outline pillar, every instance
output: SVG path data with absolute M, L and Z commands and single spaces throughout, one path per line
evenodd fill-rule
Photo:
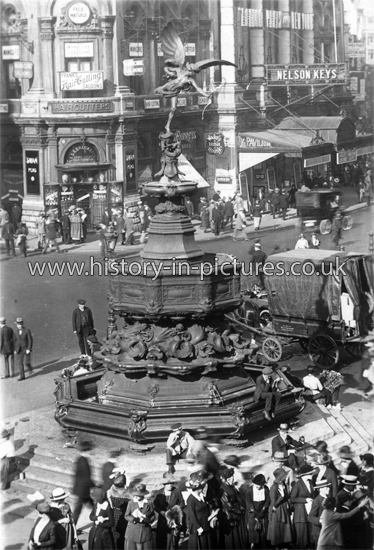
M 278 32 L 279 37 L 277 46 L 278 46 L 277 58 L 276 62 L 283 64 L 289 64 L 291 61 L 291 34 L 290 29 L 279 29 Z M 278 10 L 289 13 L 290 6 L 289 5 L 289 0 L 279 0 Z
M 263 82 L 264 78 L 265 53 L 264 50 L 264 28 L 249 28 L 250 40 L 250 48 L 251 70 L 251 81 L 255 80 Z M 256 9 L 263 10 L 263 4 L 262 0 L 252 0 L 251 5 L 251 9 Z
M 55 72 L 54 68 L 55 66 L 53 46 L 54 34 L 53 26 L 54 22 L 54 17 L 40 17 L 39 22 L 40 33 L 39 37 L 41 65 L 43 67 L 48 67 L 48 70 L 41 70 L 42 80 L 41 84 L 46 94 L 56 98 L 54 78 Z
M 305 41 L 303 44 L 303 64 L 310 64 L 314 63 L 314 30 L 303 30 L 303 37 Z M 304 13 L 313 13 L 313 0 L 303 0 L 302 7 Z
M 100 18 L 101 30 L 102 28 L 103 41 L 102 45 L 103 49 L 103 62 L 105 87 L 105 91 L 106 95 L 113 95 L 114 81 L 113 58 L 112 47 L 113 49 L 113 27 L 115 20 L 115 16 L 102 16 Z

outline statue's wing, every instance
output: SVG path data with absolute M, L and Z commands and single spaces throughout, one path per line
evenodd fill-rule
M 233 63 L 228 61 L 216 59 L 207 59 L 194 63 L 190 63 L 190 65 L 191 69 L 197 71 L 195 72 L 199 72 L 203 69 L 205 69 L 209 67 L 218 65 L 222 65 L 237 66 Z
M 169 22 L 163 30 L 161 34 L 161 48 L 165 58 L 168 62 L 173 61 L 181 67 L 184 65 L 185 60 L 185 56 L 184 47 L 182 42 L 173 25 Z

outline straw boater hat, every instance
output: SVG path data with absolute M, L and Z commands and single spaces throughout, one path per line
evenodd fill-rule
M 64 489 L 59 487 L 59 488 L 54 489 L 50 498 L 51 501 L 58 501 L 66 498 L 69 497 L 70 493 L 66 493 L 64 490 Z
M 353 486 L 358 485 L 361 483 L 357 480 L 357 476 L 351 475 L 341 475 L 342 483 L 345 485 L 351 485 Z
M 338 452 L 339 457 L 343 458 L 344 459 L 352 459 L 354 455 L 353 454 L 353 453 L 348 445 L 344 445 L 346 446 L 341 447 Z
M 325 487 L 329 487 L 331 486 L 331 482 L 330 484 L 327 479 L 323 479 L 319 481 L 317 481 L 315 482 L 314 487 L 316 489 L 320 489 Z
M 288 457 L 286 456 L 285 456 L 284 452 L 280 451 L 276 451 L 271 459 L 275 462 L 283 463 L 286 462 Z
M 312 466 L 305 464 L 301 466 L 299 472 L 295 475 L 298 477 L 302 477 L 308 475 L 310 475 L 316 473 L 316 471 Z

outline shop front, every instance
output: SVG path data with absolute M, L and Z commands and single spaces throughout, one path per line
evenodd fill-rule
M 309 145 L 310 139 L 305 137 L 293 136 L 275 129 L 260 131 L 239 133 L 238 138 L 240 184 L 242 196 L 247 195 L 251 202 L 257 198 L 266 198 L 276 188 L 288 188 L 294 183 L 299 184 L 302 176 L 302 150 Z
M 123 200 L 123 182 L 112 179 L 113 166 L 102 158 L 98 147 L 87 141 L 82 141 L 69 146 L 62 155 L 63 162 L 56 165 L 58 183 L 44 185 L 44 201 L 46 209 L 54 207 L 58 209 L 60 214 L 72 207 L 81 208 L 87 215 L 87 229 L 94 229 L 100 221 L 106 208 L 122 210 Z
M 0 176 L 0 191 L 1 203 L 8 212 L 10 216 L 14 205 L 18 205 L 21 209 L 24 195 L 23 188 L 23 174 L 22 151 L 22 147 L 20 143 L 16 141 L 9 141 L 2 149 Z

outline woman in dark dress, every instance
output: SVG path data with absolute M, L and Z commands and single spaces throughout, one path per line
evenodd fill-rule
M 201 215 L 201 229 L 206 233 L 209 227 L 209 216 L 208 205 L 204 205 L 204 206 L 201 210 L 200 217 Z
M 196 483 L 190 482 L 190 487 L 192 488 L 192 492 L 187 501 L 187 519 L 189 532 L 188 549 L 191 550 L 209 550 L 212 548 L 209 525 L 210 507 L 205 500 L 202 491 L 204 483 Z
M 155 511 L 159 514 L 156 532 L 156 546 L 157 550 L 174 550 L 179 547 L 179 543 L 183 529 L 183 514 L 182 509 L 184 506 L 183 498 L 179 490 L 175 487 L 176 481 L 171 478 L 167 478 L 163 481 L 164 489 L 156 495 L 153 502 Z
M 112 528 L 114 525 L 114 518 L 113 511 L 107 499 L 104 491 L 99 488 L 92 489 L 92 496 L 94 503 L 93 509 L 89 517 L 93 524 L 89 533 L 88 546 L 88 550 L 115 550 L 115 548 L 112 533 Z
M 274 478 L 274 482 L 270 489 L 269 496 L 270 500 L 269 511 L 269 520 L 267 538 L 270 542 L 272 546 L 281 547 L 286 547 L 293 542 L 293 532 L 290 514 L 290 509 L 289 500 L 290 496 L 286 485 L 287 473 L 283 468 L 278 468 L 273 472 Z
M 56 550 L 56 529 L 54 523 L 50 518 L 51 508 L 48 503 L 42 502 L 36 507 L 40 515 L 37 519 L 31 531 L 28 546 L 29 550 L 33 550 L 39 548 L 43 548 L 43 550 Z
M 129 498 L 126 486 L 126 478 L 123 474 L 119 474 L 115 478 L 112 485 L 107 492 L 107 497 L 113 511 L 114 519 L 114 525 L 112 529 L 112 532 L 115 544 L 115 548 L 118 550 L 124 550 L 125 533 L 127 525 L 127 522 L 125 518 L 125 514 L 129 500 Z
M 219 472 L 221 481 L 221 489 L 220 493 L 221 511 L 219 518 L 220 532 L 220 547 L 228 549 L 247 549 L 247 539 L 245 525 L 245 503 L 240 493 L 234 484 L 234 468 L 224 468 Z
M 50 517 L 55 524 L 56 530 L 57 547 L 66 550 L 71 550 L 76 539 L 75 532 L 75 528 L 70 505 L 64 500 L 70 495 L 63 490 L 65 489 L 59 487 L 59 488 L 54 489 L 50 498 L 51 503 L 51 512 Z
M 292 488 L 291 497 L 291 502 L 294 507 L 294 523 L 296 538 L 296 547 L 304 550 L 310 548 L 312 543 L 311 525 L 308 520 L 308 515 L 310 511 L 314 492 L 312 481 L 312 477 L 316 472 L 312 466 L 306 464 L 301 467 L 297 476 L 299 478 Z
M 246 494 L 246 522 L 248 533 L 248 540 L 252 548 L 266 548 L 266 539 L 268 527 L 269 488 L 266 485 L 266 480 L 263 474 L 258 474 L 252 479 L 253 484 Z

